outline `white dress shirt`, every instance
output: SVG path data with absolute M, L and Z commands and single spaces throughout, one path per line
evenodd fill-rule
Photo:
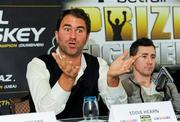
M 49 83 L 50 75 L 48 70 L 44 62 L 41 59 L 34 57 L 31 62 L 28 63 L 26 75 L 29 87 L 35 107 L 35 108 L 37 112 L 54 111 L 56 115 L 62 112 L 64 109 L 71 93 L 72 92 L 64 91 L 58 83 L 58 82 L 51 88 Z M 100 64 L 99 70 L 99 74 L 98 85 L 99 93 L 103 100 L 106 104 L 108 108 L 113 104 L 118 104 L 127 103 L 127 96 L 124 89 L 120 82 L 118 87 L 108 87 L 107 82 L 107 72 L 109 68 L 108 64 L 101 58 L 98 58 L 99 66 Z M 74 85 L 76 85 L 77 81 L 83 74 L 86 67 L 86 62 L 84 56 L 82 56 L 80 69 L 75 81 Z

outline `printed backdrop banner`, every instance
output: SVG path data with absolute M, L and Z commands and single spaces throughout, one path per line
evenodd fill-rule
M 13 2 L 6 0 L 1 0 L 0 5 L 0 55 L 1 59 L 0 68 L 0 108 L 10 104 L 9 101 L 4 100 L 17 97 L 21 97 L 29 93 L 26 78 L 26 72 L 27 64 L 33 57 L 41 55 L 47 53 L 51 48 L 52 50 L 55 42 L 54 37 L 54 33 L 58 16 L 62 12 L 63 3 L 59 1 L 51 1 L 51 3 L 46 2 L 39 2 L 37 1 L 33 3 L 33 1 L 23 2 L 19 3 L 14 1 Z
M 89 43 L 91 44 L 86 49 L 93 54 L 98 55 L 102 57 L 110 63 L 118 56 L 123 53 L 124 50 L 128 50 L 131 43 L 138 38 L 145 37 L 151 38 L 155 42 L 157 54 L 157 63 L 170 66 L 175 65 L 180 65 L 180 55 L 177 54 L 180 52 L 180 35 L 180 0 L 88 0 L 90 1 L 84 0 L 75 0 L 73 1 L 68 1 L 66 8 L 70 8 L 77 7 L 82 8 L 88 13 L 91 19 L 92 23 L 91 24 L 92 30 Z

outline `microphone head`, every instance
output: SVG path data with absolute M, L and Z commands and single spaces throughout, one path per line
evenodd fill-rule
M 166 82 L 171 83 L 175 82 L 174 81 L 172 77 L 164 66 L 162 66 L 157 75 L 157 77 L 155 81 L 155 83 L 158 83 L 160 78 L 161 78 L 163 74 L 164 77 L 165 75 L 168 81 Z
M 166 75 L 163 74 L 159 77 L 158 82 L 156 86 L 156 91 L 160 92 L 163 91 L 164 91 L 166 83 L 167 83 L 168 77 L 167 79 Z
M 161 92 L 159 91 L 164 91 L 165 89 L 166 82 L 167 83 L 173 83 L 173 79 L 165 67 L 162 67 L 159 72 L 155 81 L 157 85 L 156 86 L 156 91 Z

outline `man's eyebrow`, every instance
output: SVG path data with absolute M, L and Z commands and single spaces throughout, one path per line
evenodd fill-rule
M 86 29 L 84 26 L 80 26 L 76 27 L 79 28 Z
M 143 53 L 140 55 L 148 55 L 148 53 Z M 157 55 L 153 53 L 149 55 L 155 56 Z
M 141 55 L 148 55 L 148 53 L 141 53 Z
M 67 26 L 71 27 L 71 25 L 69 24 L 64 24 L 63 27 Z
M 68 26 L 68 27 L 72 27 L 72 25 L 68 24 L 64 24 L 63 27 Z M 86 29 L 84 26 L 78 26 L 75 28 L 79 28 Z

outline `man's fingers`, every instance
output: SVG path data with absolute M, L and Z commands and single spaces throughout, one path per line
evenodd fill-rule
M 68 73 L 71 73 L 72 69 L 72 61 L 70 61 L 68 62 L 67 63 L 65 71 Z
M 78 75 L 79 67 L 80 66 L 67 66 L 66 70 L 64 72 L 66 75 L 72 78 L 74 78 Z
M 120 61 L 125 59 L 128 55 L 128 51 L 124 51 L 124 53 L 120 56 L 119 56 L 117 60 L 119 60 Z
M 140 56 L 141 58 L 142 54 L 138 54 L 132 58 L 135 60 L 137 60 Z
M 53 52 L 52 55 L 55 60 L 57 59 L 57 54 Z
M 79 70 L 79 66 L 73 66 L 72 69 L 72 74 L 75 78 L 78 74 Z
M 52 55 L 59 67 L 62 69 L 65 67 L 66 63 L 66 61 L 65 56 L 61 55 L 57 53 L 54 53 L 53 51 Z
M 53 57 L 56 61 L 58 65 L 65 74 L 72 78 L 75 78 L 77 75 L 79 70 L 79 66 L 73 66 L 73 62 L 72 61 L 68 61 L 65 56 L 58 54 L 53 52 L 52 55 Z

